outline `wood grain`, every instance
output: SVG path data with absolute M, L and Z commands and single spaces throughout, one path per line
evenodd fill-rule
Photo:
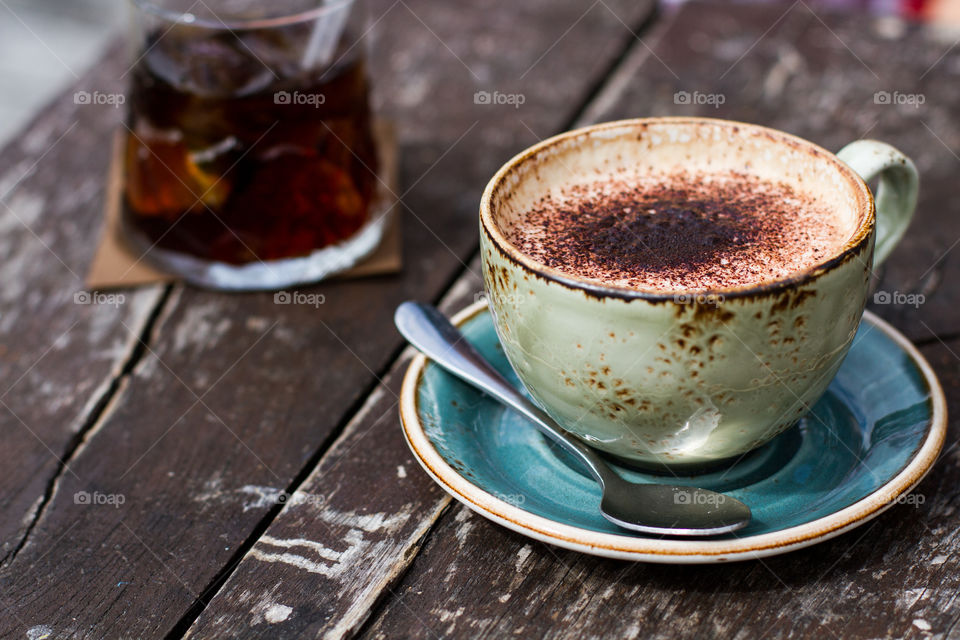
M 74 103 L 72 91 L 30 124 L 0 155 L 0 278 L 4 283 L 0 291 L 0 431 L 4 445 L 0 453 L 0 513 L 0 563 L 10 560 L 45 503 L 52 478 L 70 471 L 63 466 L 115 386 L 164 290 L 161 286 L 103 296 L 85 291 L 82 276 L 97 239 L 105 176 L 100 170 L 109 155 L 109 139 L 97 135 L 118 125 L 120 114 L 116 109 Z M 98 68 L 74 90 L 110 92 L 115 86 L 110 72 Z
M 519 536 L 456 505 L 443 514 L 407 573 L 359 635 L 364 638 L 508 637 L 585 638 L 765 637 L 870 638 L 943 636 L 956 632 L 960 611 L 956 605 L 958 540 L 957 488 L 960 484 L 960 457 L 955 446 L 960 425 L 952 419 L 943 456 L 917 490 L 921 505 L 899 505 L 857 530 L 809 549 L 760 561 L 712 567 L 657 566 L 604 560 L 554 548 Z M 893 258 L 881 286 L 893 287 L 922 252 L 918 247 L 948 247 L 957 224 L 950 218 L 952 203 L 935 201 L 950 191 L 956 167 L 947 153 L 925 138 L 922 123 L 899 120 L 872 101 L 872 77 L 842 43 L 865 55 L 893 45 L 899 54 L 884 57 L 884 67 L 910 92 L 908 67 L 915 70 L 944 50 L 914 29 L 886 46 L 874 32 L 862 29 L 864 19 L 825 14 L 814 17 L 799 3 L 792 12 L 699 5 L 687 7 L 647 51 L 636 47 L 585 114 L 585 121 L 648 114 L 699 113 L 761 122 L 800 133 L 835 149 L 879 119 L 877 137 L 888 139 L 914 155 L 924 175 L 925 194 L 917 225 Z M 943 381 L 954 416 L 960 402 L 960 342 L 933 340 L 923 350 Z M 951 328 L 950 317 L 939 321 L 932 315 L 937 296 L 944 295 L 944 310 L 957 295 L 943 277 L 940 288 L 920 310 L 879 309 L 918 336 L 925 323 L 944 330 Z M 717 109 L 690 109 L 673 104 L 674 91 L 724 92 L 727 101 Z M 950 103 L 941 97 L 949 90 L 930 80 L 932 118 L 942 126 Z M 723 79 L 717 80 L 744 52 L 748 52 Z
M 333 282 L 300 290 L 322 305 L 276 305 L 272 294 L 225 295 L 177 287 L 162 311 L 148 345 L 68 464 L 72 472 L 55 476 L 49 502 L 17 557 L 0 571 L 0 636 L 49 629 L 54 636 L 150 637 L 179 632 L 208 599 L 245 545 L 280 510 L 280 497 L 300 483 L 397 355 L 401 343 L 391 326 L 391 311 L 403 298 L 438 299 L 474 251 L 476 204 L 485 181 L 509 155 L 570 122 L 586 96 L 633 37 L 625 25 L 639 24 L 648 5 L 616 1 L 592 8 L 541 1 L 518 6 L 499 0 L 450 6 L 420 1 L 389 4 L 379 27 L 381 57 L 375 62 L 384 113 L 398 122 L 405 221 L 405 268 L 402 277 L 373 278 L 360 282 Z M 477 90 L 513 95 L 522 89 L 525 99 L 520 107 L 475 102 Z M 109 139 L 108 126 L 93 124 L 83 132 L 91 138 Z M 102 74 L 120 76 L 122 63 L 115 57 L 101 67 Z M 100 176 L 106 162 L 106 143 L 99 167 L 89 162 L 85 170 Z M 345 516 L 347 528 L 368 521 Z M 364 515 L 360 495 L 352 510 Z M 323 546 L 343 550 L 337 541 Z
M 275 521 L 244 558 L 232 576 L 187 634 L 188 638 L 215 638 L 227 636 L 258 636 L 274 638 L 349 637 L 361 627 L 378 601 L 393 596 L 392 586 L 412 562 L 428 531 L 452 500 L 420 469 L 412 458 L 397 423 L 398 401 L 402 377 L 414 351 L 407 349 L 310 476 L 293 495 Z M 473 302 L 483 285 L 472 269 L 445 297 L 441 308 L 449 314 Z

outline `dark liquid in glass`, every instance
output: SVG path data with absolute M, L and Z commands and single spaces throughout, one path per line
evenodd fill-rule
M 152 245 L 214 261 L 239 264 L 301 256 L 351 237 L 368 221 L 376 184 L 377 160 L 372 133 L 366 70 L 359 51 L 334 51 L 324 66 L 307 68 L 303 56 L 311 32 L 305 27 L 297 29 L 214 33 L 179 27 L 148 39 L 144 53 L 132 72 L 131 105 L 125 149 L 125 225 Z

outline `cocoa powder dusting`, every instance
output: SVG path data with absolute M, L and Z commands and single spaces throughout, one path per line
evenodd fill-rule
M 644 180 L 607 180 L 587 186 L 573 187 L 551 196 L 545 196 L 506 231 L 511 243 L 535 260 L 567 274 L 609 285 L 656 291 L 707 290 L 754 284 L 778 279 L 816 264 L 833 255 L 846 239 L 837 215 L 784 183 L 770 182 L 739 173 L 693 175 L 679 174 Z

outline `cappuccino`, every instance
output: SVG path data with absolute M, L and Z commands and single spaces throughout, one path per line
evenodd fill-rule
M 571 277 L 605 285 L 659 293 L 713 290 L 747 286 L 778 280 L 814 266 L 837 254 L 849 236 L 849 230 L 828 207 L 788 185 L 736 172 L 717 173 L 684 173 L 631 178 L 618 177 L 552 191 L 513 219 L 506 236 L 524 254 Z

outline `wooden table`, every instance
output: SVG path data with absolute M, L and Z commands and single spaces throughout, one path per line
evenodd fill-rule
M 412 460 L 397 423 L 399 378 L 411 355 L 391 325 L 391 310 L 404 299 L 438 301 L 450 312 L 472 301 L 478 289 L 476 211 L 481 188 L 499 165 L 528 144 L 575 125 L 630 116 L 695 113 L 758 122 L 799 134 L 834 150 L 863 135 L 892 142 L 914 158 L 923 177 L 917 222 L 884 269 L 880 290 L 924 295 L 924 304 L 873 308 L 918 343 L 943 380 L 954 415 L 959 417 L 960 289 L 960 196 L 960 49 L 920 28 L 860 15 L 832 14 L 802 2 L 766 8 L 701 4 L 652 17 L 649 3 L 614 0 L 583 2 L 483 0 L 465 3 L 400 0 L 375 3 L 381 37 L 374 67 L 384 113 L 399 124 L 405 263 L 402 275 L 315 285 L 324 305 L 274 305 L 272 294 L 226 295 L 175 285 L 126 290 L 118 305 L 75 303 L 99 230 L 110 139 L 123 113 L 110 107 L 73 104 L 73 91 L 121 91 L 126 62 L 117 47 L 0 153 L 0 420 L 3 446 L 0 452 L 0 638 L 462 637 L 590 638 L 815 636 L 819 638 L 958 635 L 960 572 L 960 455 L 955 448 L 957 419 L 952 420 L 945 453 L 918 489 L 922 505 L 899 505 L 859 529 L 815 547 L 780 557 L 722 566 L 674 567 L 601 560 L 534 542 L 477 517 L 439 490 Z M 475 91 L 524 94 L 523 106 L 474 104 Z M 877 90 L 925 96 L 921 107 L 876 103 Z M 724 95 L 723 105 L 677 105 L 676 91 Z

